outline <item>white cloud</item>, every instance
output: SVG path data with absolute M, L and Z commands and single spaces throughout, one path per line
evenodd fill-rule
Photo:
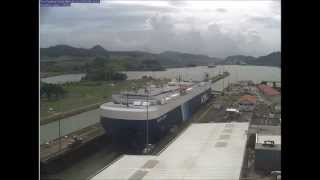
M 156 1 L 146 0 L 144 1 L 102 1 L 102 4 L 92 5 L 78 4 L 72 7 L 66 8 L 57 8 L 45 9 L 41 8 L 40 41 L 42 47 L 65 43 L 80 47 L 90 47 L 96 44 L 100 44 L 106 48 L 112 50 L 147 50 L 153 52 L 160 52 L 168 50 L 194 53 L 220 57 L 237 54 L 252 55 L 263 55 L 272 51 L 280 50 L 280 3 L 271 1 Z

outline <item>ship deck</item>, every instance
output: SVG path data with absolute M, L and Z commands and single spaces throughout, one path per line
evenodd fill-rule
M 125 119 L 145 120 L 145 115 L 144 115 L 142 119 L 139 116 L 142 112 L 146 113 L 148 110 L 151 119 L 159 117 L 165 114 L 186 102 L 190 100 L 196 96 L 202 93 L 211 88 L 211 85 L 208 83 L 202 86 L 198 85 L 192 86 L 193 89 L 189 92 L 184 95 L 181 95 L 173 97 L 164 104 L 155 105 L 146 106 L 138 106 L 132 105 L 116 104 L 112 102 L 109 102 L 104 104 L 100 106 L 102 116 L 107 117 L 118 119 Z

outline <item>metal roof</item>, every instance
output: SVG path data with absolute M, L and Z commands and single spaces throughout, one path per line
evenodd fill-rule
M 259 84 L 258 87 L 258 89 L 264 93 L 265 94 L 269 96 L 273 96 L 281 94 L 276 90 L 270 86 L 262 84 Z
M 105 180 L 114 179 L 129 180 L 133 179 L 138 180 L 142 179 L 145 180 L 164 179 L 177 180 L 188 179 L 235 180 L 240 178 L 247 137 L 246 133 L 250 124 L 246 122 L 240 123 L 231 122 L 233 123 L 220 123 L 198 124 L 193 124 L 185 131 L 171 144 L 157 156 L 142 156 L 126 155 L 92 178 L 91 180 Z
M 239 110 L 234 108 L 227 108 L 226 111 L 229 112 L 235 112 L 239 113 Z
M 257 98 L 256 96 L 249 95 L 245 95 L 243 96 L 239 99 L 240 104 L 241 103 L 245 103 L 248 102 L 254 104 L 256 104 Z
M 256 143 L 258 144 L 262 144 L 266 141 L 274 141 L 274 144 L 281 144 L 281 136 L 279 135 L 272 135 L 260 134 L 256 134 Z

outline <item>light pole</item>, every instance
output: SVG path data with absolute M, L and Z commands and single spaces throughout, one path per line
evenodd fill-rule
M 61 127 L 61 121 L 60 123 L 61 119 L 59 119 L 59 138 L 58 136 L 59 140 L 59 151 L 61 151 L 61 129 L 60 131 Z
M 148 93 L 147 96 L 147 113 L 146 128 L 146 146 L 148 146 L 149 142 L 148 133 L 149 135 L 148 121 L 148 115 L 149 117 L 148 113 L 149 101 L 149 91 L 146 93 Z

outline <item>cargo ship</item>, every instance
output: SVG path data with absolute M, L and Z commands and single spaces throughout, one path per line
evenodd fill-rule
M 112 101 L 101 105 L 100 107 L 101 115 L 101 123 L 107 134 L 111 136 L 113 144 L 118 145 L 115 147 L 119 147 L 129 149 L 143 149 L 147 145 L 151 145 L 157 142 L 167 133 L 175 128 L 180 124 L 188 121 L 198 108 L 209 100 L 211 89 L 211 82 L 182 82 L 172 81 L 161 87 L 157 87 L 153 85 L 133 91 L 121 92 L 122 93 L 112 95 Z

